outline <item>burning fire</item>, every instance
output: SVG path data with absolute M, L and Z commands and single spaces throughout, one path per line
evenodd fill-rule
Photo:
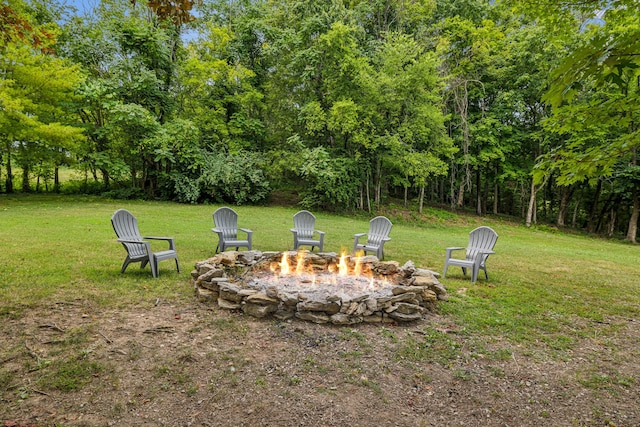
M 383 287 L 388 285 L 387 279 L 377 280 L 370 268 L 364 268 L 362 262 L 363 252 L 358 252 L 355 257 L 350 257 L 343 251 L 338 262 L 329 265 L 326 271 L 319 273 L 315 271 L 312 263 L 308 262 L 305 251 L 298 251 L 294 258 L 289 252 L 285 251 L 282 255 L 280 262 L 275 262 L 270 265 L 270 269 L 273 274 L 272 280 L 276 282 L 280 280 L 294 279 L 299 283 L 305 283 L 314 286 L 317 284 L 326 285 L 351 285 L 360 287 L 364 284 L 370 290 L 374 290 L 379 287 Z

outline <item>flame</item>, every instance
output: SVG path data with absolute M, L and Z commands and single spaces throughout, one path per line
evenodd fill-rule
M 304 258 L 304 253 L 300 252 L 298 252 L 297 256 L 296 273 L 299 277 L 301 275 L 305 272 L 304 269 L 304 262 L 305 256 Z
M 338 285 L 356 290 L 374 291 L 381 286 L 388 286 L 388 280 L 382 278 L 378 279 L 375 273 L 371 270 L 370 265 L 364 262 L 364 253 L 360 251 L 352 258 L 343 250 L 337 264 L 333 262 L 326 266 L 325 274 L 321 273 L 318 277 L 314 264 L 309 261 L 306 251 L 298 251 L 294 261 L 293 253 L 286 251 L 282 253 L 281 260 L 272 262 L 270 266 L 274 283 L 278 283 L 288 277 L 297 277 L 298 282 L 314 288 L 325 285 Z M 359 278 L 352 281 L 344 279 L 348 277 Z
M 346 254 L 344 251 L 341 255 L 340 260 L 338 266 L 338 274 L 341 276 L 347 276 L 348 274 L 348 266 L 346 260 Z
M 287 252 L 283 252 L 283 256 L 281 261 L 280 264 L 280 275 L 288 275 L 290 270 L 288 261 Z
M 355 264 L 353 272 L 354 275 L 358 276 L 362 275 L 362 258 L 358 253 L 355 259 Z

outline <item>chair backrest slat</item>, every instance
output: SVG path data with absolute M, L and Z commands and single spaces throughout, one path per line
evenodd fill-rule
M 315 229 L 315 217 L 310 211 L 302 210 L 295 214 L 293 218 L 294 224 L 294 229 L 297 230 L 299 240 L 300 239 L 309 239 L 313 237 Z
M 118 238 L 122 239 L 138 241 L 142 243 L 143 240 L 138 228 L 137 219 L 128 211 L 124 209 L 119 209 L 112 216 L 111 220 L 113 228 Z M 127 243 L 123 242 L 124 245 L 131 256 L 136 256 L 143 255 L 147 252 L 143 244 Z
M 491 227 L 482 226 L 470 231 L 469 242 L 466 253 L 467 259 L 473 259 L 477 255 L 478 251 L 490 251 L 494 248 L 498 235 Z M 487 254 L 482 261 L 487 258 Z
M 236 212 L 232 209 L 227 207 L 221 207 L 214 212 L 213 217 L 215 226 L 222 231 L 223 235 L 225 239 L 235 240 L 237 238 L 238 224 L 238 216 Z
M 374 218 L 370 222 L 370 227 L 368 235 L 368 242 L 375 245 L 379 245 L 383 240 L 389 236 L 392 226 L 391 221 L 387 218 L 383 216 L 379 216 Z

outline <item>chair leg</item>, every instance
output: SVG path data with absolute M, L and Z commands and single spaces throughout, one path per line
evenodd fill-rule
M 443 278 L 446 278 L 446 275 L 448 267 L 448 262 L 445 262 L 444 268 L 443 271 Z
M 159 274 L 158 269 L 158 262 L 156 258 L 154 256 L 153 258 L 149 263 L 151 267 L 152 272 L 152 276 L 155 278 L 158 278 Z
M 128 255 L 125 259 L 121 269 L 121 274 L 125 272 L 126 269 L 131 262 L 131 260 Z
M 176 256 L 175 261 L 178 274 L 180 271 L 178 259 Z
M 477 280 L 480 267 L 476 265 L 474 265 L 472 269 L 472 278 L 471 282 L 472 284 L 476 282 Z

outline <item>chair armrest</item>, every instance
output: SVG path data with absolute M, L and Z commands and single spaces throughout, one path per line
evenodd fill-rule
M 143 239 L 152 240 L 158 240 L 167 241 L 169 245 L 169 249 L 171 250 L 175 250 L 175 243 L 174 238 L 170 237 L 166 237 L 148 236 L 143 236 Z
M 324 231 L 316 230 L 316 231 L 320 236 L 324 236 L 325 234 L 325 232 Z
M 495 254 L 495 252 L 491 250 L 486 250 L 478 249 L 475 256 L 474 261 L 476 264 L 480 265 L 484 259 L 488 258 L 489 255 L 494 254 Z
M 460 250 L 464 250 L 467 248 L 463 247 L 448 247 L 450 248 L 446 248 L 446 258 L 450 258 L 453 251 Z
M 154 240 L 164 240 L 168 241 L 173 240 L 175 239 L 171 237 L 166 237 L 148 236 L 142 236 L 143 239 Z
M 121 243 L 125 243 L 140 244 L 145 244 L 145 242 L 140 240 L 135 240 L 118 238 L 117 241 Z
M 118 238 L 117 241 L 124 244 L 126 243 L 128 244 L 132 244 L 143 245 L 149 257 L 151 257 L 153 253 L 151 246 L 151 244 L 147 241 L 135 240 Z
M 254 232 L 253 231 L 245 228 L 239 228 L 237 229 L 244 232 L 248 235 L 250 235 Z
M 382 239 L 383 242 L 387 242 L 391 240 L 391 239 L 390 237 L 386 237 Z
M 354 234 L 354 244 L 358 244 L 359 240 L 359 238 L 364 236 L 368 234 L 366 233 L 356 233 L 358 234 Z

